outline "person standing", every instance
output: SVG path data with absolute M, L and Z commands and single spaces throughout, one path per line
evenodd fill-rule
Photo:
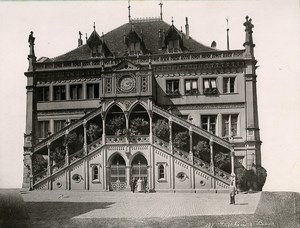
M 229 190 L 230 193 L 230 204 L 235 204 L 235 198 L 236 192 L 236 188 L 233 181 L 232 181 L 230 185 L 230 189 L 229 187 L 230 191 Z

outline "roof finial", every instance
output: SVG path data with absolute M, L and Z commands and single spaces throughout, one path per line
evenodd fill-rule
M 227 22 L 227 30 L 226 28 L 227 34 L 227 50 L 229 50 L 229 28 L 228 23 L 229 25 L 228 16 L 226 20 Z
M 95 27 L 95 21 L 93 27 L 95 32 L 96 25 Z
M 172 26 L 174 22 L 173 17 L 172 15 L 172 22 L 171 20 L 172 24 Z
M 85 39 L 86 37 L 86 44 L 87 42 L 87 38 L 88 40 L 87 34 L 86 32 L 85 36 L 86 34 Z
M 130 4 L 130 0 L 128 0 L 128 14 L 129 22 L 131 22 L 130 8 L 131 8 Z
M 78 43 L 78 47 L 82 46 L 83 44 L 82 37 L 81 39 L 82 35 L 82 34 L 79 30 L 79 36 Z
M 163 20 L 163 16 L 162 7 L 163 5 L 162 0 L 161 0 L 159 4 L 160 6 L 160 19 Z

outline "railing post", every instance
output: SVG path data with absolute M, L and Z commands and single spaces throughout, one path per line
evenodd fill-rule
M 87 137 L 87 121 L 85 118 L 83 122 L 84 132 L 84 146 L 83 144 L 84 150 L 84 154 L 86 155 L 88 154 L 88 150 Z

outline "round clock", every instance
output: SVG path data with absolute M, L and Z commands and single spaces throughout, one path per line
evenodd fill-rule
M 119 86 L 120 86 L 121 91 L 126 92 L 130 92 L 135 86 L 135 80 L 130 76 L 123 76 L 120 80 Z

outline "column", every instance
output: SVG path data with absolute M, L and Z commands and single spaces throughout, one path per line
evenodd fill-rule
M 48 142 L 47 145 L 48 155 L 47 164 L 48 176 L 51 176 L 52 172 L 51 174 L 51 157 L 50 159 L 51 151 L 51 142 Z
M 52 119 L 50 119 L 49 124 L 49 130 L 51 133 L 52 134 L 56 133 L 54 131 L 54 120 Z
M 67 140 L 66 139 L 65 152 L 66 150 L 65 157 L 65 165 L 68 166 L 69 164 L 69 155 L 68 146 L 68 142 L 69 130 L 67 129 L 65 133 L 65 137 Z
M 33 190 L 33 183 L 34 185 L 33 180 L 33 165 L 32 161 L 33 157 L 33 152 L 30 152 L 30 176 L 29 174 L 30 181 L 30 185 L 29 190 Z
M 149 133 L 150 131 L 149 136 L 149 141 L 151 145 L 153 142 L 153 134 L 152 130 L 153 124 L 153 113 L 150 109 L 149 114 L 149 118 L 150 122 L 149 127 L 150 128 L 149 131 L 150 129 Z
M 192 134 L 193 136 L 192 132 L 192 128 L 190 126 L 189 130 L 190 144 L 189 148 L 190 146 L 189 151 L 190 161 L 193 165 L 193 145 Z
M 70 100 L 70 85 L 68 84 L 66 84 L 66 100 Z
M 88 154 L 88 150 L 87 137 L 87 122 L 85 118 L 83 122 L 84 134 L 84 146 L 83 144 L 84 150 L 84 154 L 86 155 Z
M 49 87 L 49 101 L 53 101 L 54 100 L 53 97 L 54 93 L 53 95 L 53 84 L 50 84 Z
M 124 111 L 125 118 L 126 124 L 126 130 L 129 130 L 129 115 L 128 111 Z M 129 143 L 129 137 L 126 137 L 126 143 Z M 126 135 L 129 136 L 129 134 Z M 129 151 L 128 149 L 127 151 Z
M 169 121 L 169 145 L 170 151 L 173 155 L 173 143 L 172 128 L 172 119 L 170 116 Z
M 131 178 L 130 179 L 131 174 L 130 176 L 131 166 L 126 166 L 126 177 L 127 181 L 125 182 L 127 182 L 126 187 L 126 189 L 130 191 L 131 187 L 130 188 Z
M 213 143 L 213 139 L 211 136 L 210 140 L 209 145 L 210 143 L 210 161 L 211 175 L 212 173 L 211 180 L 211 186 L 214 190 L 216 186 L 215 185 L 215 180 L 214 175 L 215 177 L 214 161 L 214 154 L 213 147 L 214 141 Z
M 106 143 L 106 139 L 105 124 L 105 118 L 106 118 L 104 113 L 101 114 L 102 120 L 102 145 L 105 145 Z
M 82 94 L 83 92 L 82 97 L 84 100 L 87 99 L 87 83 L 85 82 L 83 82 L 82 87 Z
M 236 176 L 234 170 L 234 157 L 235 155 L 234 148 L 232 148 L 230 153 L 231 159 L 231 182 L 233 182 L 233 185 L 236 186 Z

